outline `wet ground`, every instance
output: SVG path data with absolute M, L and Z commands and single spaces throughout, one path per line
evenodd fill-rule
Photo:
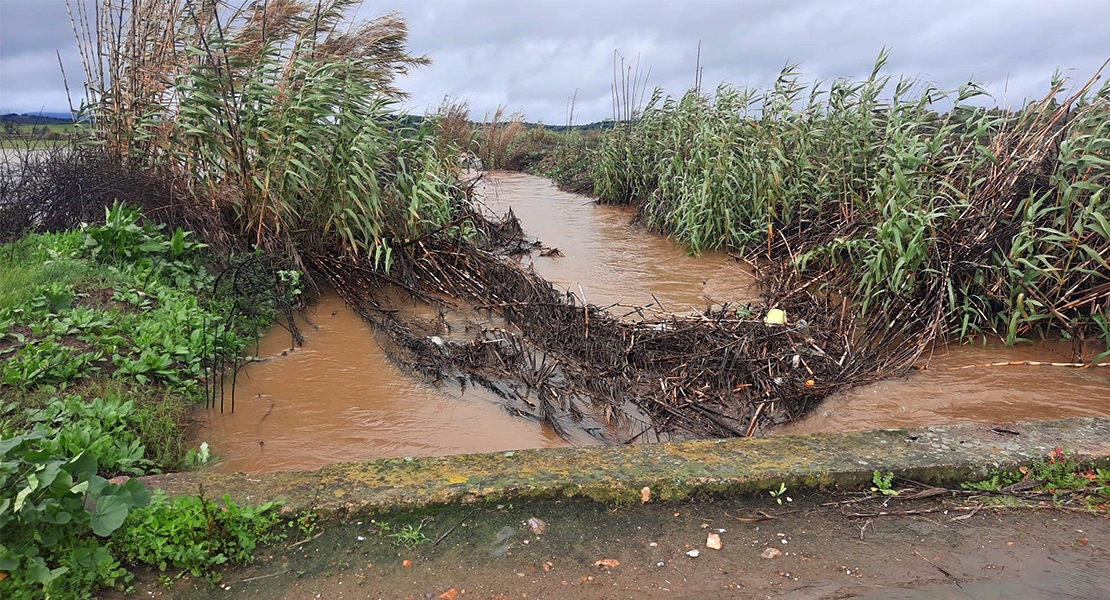
M 299 533 L 283 545 L 265 550 L 256 565 L 226 572 L 220 587 L 185 578 L 167 587 L 150 574 L 140 577 L 134 597 L 188 600 L 231 598 L 273 599 L 434 598 L 512 599 L 722 598 L 814 600 L 840 598 L 987 599 L 1098 599 L 1110 597 L 1110 520 L 1093 515 L 1034 509 L 975 510 L 936 501 L 865 500 L 842 496 L 793 497 L 780 507 L 770 498 L 716 500 L 691 503 L 612 506 L 579 502 L 460 506 L 379 519 L 323 524 L 320 537 L 291 548 L 301 537 Z M 419 526 L 427 541 L 409 550 L 382 533 L 383 519 L 394 531 L 406 525 Z M 850 516 L 905 509 L 925 511 L 913 516 Z M 527 520 L 542 519 L 545 531 L 536 536 Z M 720 551 L 705 546 L 711 532 L 721 539 Z

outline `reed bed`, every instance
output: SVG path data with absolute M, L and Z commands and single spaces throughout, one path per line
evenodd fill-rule
M 593 174 L 596 192 L 603 201 L 639 204 L 644 222 L 696 251 L 724 247 L 760 263 L 788 266 L 764 270 L 770 302 L 784 302 L 798 293 L 849 297 L 859 315 L 901 328 L 910 313 L 916 314 L 907 332 L 919 337 L 920 347 L 940 338 L 968 339 L 993 334 L 1010 343 L 1050 336 L 1070 338 L 1095 349 L 1110 348 L 1110 143 L 1110 83 L 1098 87 L 1098 75 L 1069 92 L 1063 79 L 1056 76 L 1046 97 L 1017 110 L 981 108 L 985 93 L 973 83 L 949 92 L 921 82 L 882 75 L 886 54 L 882 54 L 869 78 L 805 84 L 797 67 L 788 66 L 769 90 L 720 87 L 712 97 L 694 89 L 678 99 L 656 93 L 639 118 L 606 133 Z
M 397 248 L 433 230 L 465 236 L 466 232 L 452 229 L 457 164 L 450 148 L 437 145 L 436 119 L 418 120 L 399 118 L 397 102 L 406 96 L 394 83 L 397 76 L 431 61 L 406 52 L 407 26 L 396 12 L 358 23 L 351 20 L 359 0 L 269 0 L 232 5 L 204 0 L 105 0 L 99 3 L 74 2 L 70 7 L 88 82 L 82 112 L 104 154 L 127 170 L 150 173 L 171 183 L 177 192 L 207 202 L 229 228 L 255 249 L 287 255 L 298 265 L 303 248 L 324 249 L 360 260 L 366 256 L 380 270 L 389 271 Z

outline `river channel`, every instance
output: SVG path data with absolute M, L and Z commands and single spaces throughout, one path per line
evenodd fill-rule
M 307 315 L 304 346 L 291 351 L 288 334 L 279 328 L 264 337 L 258 355 L 266 360 L 243 368 L 237 381 L 235 414 L 209 410 L 196 441 L 207 441 L 219 460 L 214 468 L 225 471 L 262 472 L 316 468 L 331 463 L 406 456 L 424 456 L 558 446 L 590 440 L 562 441 L 549 427 L 508 414 L 495 396 L 477 388 L 434 387 L 397 368 L 385 355 L 373 330 L 333 296 L 326 296 Z M 741 264 L 720 252 L 691 257 L 671 240 L 630 224 L 634 213 L 625 207 L 599 205 L 587 197 L 558 191 L 548 180 L 523 174 L 489 173 L 479 186 L 486 210 L 500 215 L 511 207 L 527 234 L 559 252 L 525 258 L 548 280 L 619 316 L 628 313 L 628 305 L 647 306 L 673 312 L 691 312 L 712 303 L 757 301 L 755 282 Z M 1110 415 L 1110 369 L 1079 369 L 1045 366 L 984 366 L 1009 361 L 1071 362 L 1070 344 L 1043 344 L 1013 348 L 986 344 L 935 348 L 924 371 L 856 388 L 829 398 L 806 418 L 779 429 L 776 433 L 804 433 L 973 422 L 995 424 L 1018 420 Z

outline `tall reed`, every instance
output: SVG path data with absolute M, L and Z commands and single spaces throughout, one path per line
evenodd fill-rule
M 450 160 L 436 144 L 433 123 L 397 118 L 398 101 L 406 96 L 394 83 L 397 76 L 431 61 L 406 52 L 407 26 L 396 12 L 358 23 L 351 20 L 360 0 L 261 0 L 233 6 L 211 0 L 104 0 L 90 13 L 84 1 L 70 5 L 88 82 L 83 112 L 95 130 L 97 142 L 120 162 L 142 170 L 153 170 L 176 182 L 184 192 L 206 200 L 259 249 L 296 253 L 305 245 L 335 246 L 340 252 L 388 270 L 398 245 L 451 223 Z
M 969 101 L 986 97 L 974 82 L 949 92 L 912 79 L 894 79 L 881 73 L 887 57 L 883 52 L 868 78 L 804 84 L 797 66 L 788 65 L 768 90 L 721 86 L 712 97 L 693 89 L 679 99 L 655 93 L 641 117 L 606 134 L 593 173 L 595 191 L 603 201 L 640 203 L 647 223 L 698 252 L 716 247 L 789 259 L 801 279 L 850 296 L 861 314 L 895 315 L 900 307 L 929 300 L 936 303 L 935 316 L 922 326 L 963 339 L 990 332 L 1011 343 L 1040 334 L 1110 340 L 1110 128 L 1110 84 L 1095 88 L 1097 76 L 1069 95 L 1064 92 L 1065 81 L 1055 76 L 1047 97 L 1018 110 L 982 108 Z

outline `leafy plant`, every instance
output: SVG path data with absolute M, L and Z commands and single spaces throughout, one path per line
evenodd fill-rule
M 143 475 L 152 463 L 145 459 L 145 448 L 134 434 L 134 402 L 124 401 L 115 393 L 105 398 L 93 398 L 90 402 L 77 395 L 68 395 L 62 399 L 54 399 L 43 409 L 32 409 L 27 422 L 48 437 L 47 445 L 54 454 L 65 456 L 77 456 L 85 452 L 97 457 L 101 471 L 111 474 Z
M 776 490 L 770 490 L 769 493 L 772 498 L 774 498 L 779 505 L 782 505 L 787 489 L 785 482 L 780 482 L 780 487 Z
M 214 567 L 225 564 L 243 564 L 252 561 L 252 553 L 258 545 L 277 541 L 283 536 L 275 527 L 281 521 L 278 502 L 270 502 L 257 507 L 243 507 L 232 501 L 228 495 L 223 498 L 222 506 L 207 500 L 202 496 L 185 496 L 169 499 L 162 493 L 156 492 L 148 507 L 134 511 L 112 541 L 111 547 L 126 564 L 150 564 L 163 571 L 172 568 L 186 571 L 197 577 L 203 576 L 214 582 L 219 579 Z
M 0 591 L 5 598 L 27 598 L 59 596 L 63 592 L 80 598 L 96 587 L 124 582 L 126 574 L 98 538 L 106 538 L 120 527 L 132 509 L 147 505 L 149 493 L 138 480 L 130 480 L 121 485 L 111 483 L 97 474 L 98 463 L 94 454 L 83 452 L 71 457 L 58 452 L 56 442 L 41 430 L 0 439 L 0 531 L 5 532 L 0 544 L 0 572 L 7 576 L 0 581 Z
M 892 487 L 893 477 L 893 473 L 888 473 L 884 475 L 880 470 L 874 470 L 872 479 L 873 485 L 871 492 L 879 492 L 885 496 L 896 496 L 900 493 Z

